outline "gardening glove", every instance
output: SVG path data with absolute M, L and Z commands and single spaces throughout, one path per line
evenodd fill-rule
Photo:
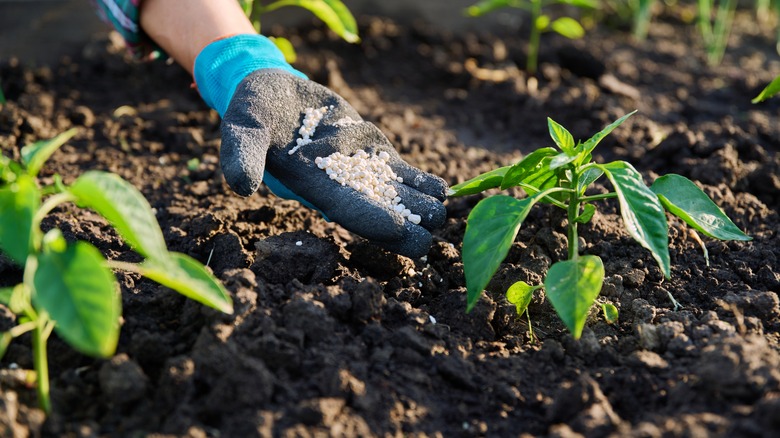
M 230 187 L 241 196 L 251 196 L 263 181 L 276 196 L 299 201 L 306 206 L 319 210 L 325 217 L 393 252 L 412 257 L 420 257 L 428 252 L 432 239 L 430 231 L 444 224 L 446 213 L 443 203 L 447 187 L 442 179 L 415 168 L 403 161 L 385 136 L 373 124 L 363 121 L 359 114 L 342 98 L 325 87 L 308 80 L 306 76 L 291 67 L 273 43 L 263 36 L 246 34 L 219 40 L 205 47 L 197 57 L 194 69 L 195 81 L 204 100 L 222 116 L 220 161 L 223 173 Z M 386 152 L 390 157 L 387 163 L 403 182 L 391 182 L 402 202 L 411 212 L 420 216 L 419 225 L 410 222 L 395 211 L 332 179 L 314 163 L 317 157 L 326 157 L 336 152 L 349 156 L 361 150 L 371 155 Z M 306 108 L 323 108 L 327 109 L 309 143 L 296 147 Z

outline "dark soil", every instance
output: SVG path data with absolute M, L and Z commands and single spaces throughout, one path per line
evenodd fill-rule
M 546 118 L 550 115 L 582 139 L 634 108 L 640 111 L 597 148 L 597 160 L 626 159 L 652 180 L 660 174 L 676 172 L 696 181 L 754 240 L 742 243 L 705 240 L 711 264 L 707 267 L 698 243 L 680 221 L 671 220 L 672 280 L 664 280 L 652 257 L 623 231 L 616 204 L 608 202 L 581 231 L 583 252 L 604 258 L 607 276 L 601 299 L 619 307 L 620 322 L 609 326 L 594 308 L 581 340 L 574 342 L 548 303 L 540 296 L 529 307 L 536 339 L 501 294 L 515 280 L 538 284 L 551 263 L 565 256 L 564 217 L 547 207 L 533 209 L 489 290 L 470 314 L 465 314 L 465 289 L 459 252 L 467 214 L 481 196 L 448 200 L 449 219 L 426 258 L 413 260 L 386 253 L 295 203 L 261 192 L 245 200 L 232 194 L 218 171 L 219 117 L 205 107 L 178 66 L 128 63 L 116 45 L 100 40 L 52 68 L 31 69 L 6 59 L 0 68 L 0 80 L 9 101 L 0 110 L 0 143 L 3 153 L 17 157 L 21 146 L 78 125 L 80 134 L 55 155 L 43 174 L 48 182 L 56 172 L 69 182 L 88 169 L 112 170 L 139 187 L 155 209 L 170 248 L 207 262 L 236 301 L 235 316 L 222 315 L 135 275 L 119 273 L 125 316 L 118 351 L 110 361 L 80 356 L 56 338 L 49 345 L 54 413 L 44 420 L 32 389 L 21 384 L 13 368 L 32 368 L 29 338 L 16 339 L 2 361 L 0 435 L 136 436 L 154 434 L 201 436 L 520 436 L 780 436 L 780 248 L 778 210 L 780 202 L 780 98 L 755 106 L 749 100 L 780 71 L 771 36 L 746 15 L 740 16 L 724 64 L 711 69 L 703 62 L 695 28 L 670 17 L 658 20 L 643 44 L 618 29 L 596 29 L 580 42 L 546 37 L 537 88 L 530 87 L 522 70 L 525 32 L 452 35 L 375 18 L 362 20 L 363 45 L 346 46 L 315 26 L 292 31 L 304 72 L 346 97 L 368 119 L 378 124 L 409 162 L 457 183 L 548 144 Z M 68 206 L 56 210 L 43 226 L 61 228 L 68 239 L 88 239 L 112 259 L 139 260 L 97 215 Z M 0 260 L 0 287 L 20 281 L 20 270 Z M 186 164 L 194 157 L 201 161 L 193 171 Z M 670 294 L 683 305 L 675 310 Z

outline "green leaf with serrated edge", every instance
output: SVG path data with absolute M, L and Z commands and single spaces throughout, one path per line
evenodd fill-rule
M 617 322 L 619 317 L 619 312 L 615 305 L 611 303 L 602 303 L 602 309 L 605 320 L 608 324 L 613 324 Z
M 58 252 L 45 249 L 37 258 L 38 265 L 33 277 L 34 290 L 32 300 L 36 308 L 44 309 L 56 323 L 55 330 L 58 335 L 74 348 L 86 354 L 99 357 L 107 357 L 112 355 L 116 348 L 119 332 L 119 317 L 121 313 L 121 303 L 118 292 L 119 287 L 114 276 L 106 266 L 105 260 L 97 248 L 84 241 L 78 241 L 62 252 Z
M 506 293 L 506 297 L 509 302 L 514 305 L 518 316 L 521 316 L 527 309 L 533 297 L 534 291 L 542 287 L 540 286 L 532 286 L 522 281 L 518 281 L 509 287 Z
M 549 167 L 552 170 L 562 167 L 576 160 L 579 157 L 576 155 L 570 155 L 564 152 L 565 153 L 560 153 L 553 157 L 550 162 Z
M 594 205 L 590 204 L 584 204 L 583 207 L 583 211 L 580 215 L 575 218 L 575 222 L 585 224 L 591 220 L 595 213 L 596 209 Z
M 564 323 L 569 329 L 575 339 L 580 338 L 589 311 L 601 289 L 604 276 L 604 267 L 600 258 L 592 255 L 583 255 L 570 260 L 562 261 L 553 264 L 548 271 L 544 284 L 547 297 Z
M 481 174 L 476 177 L 451 187 L 450 188 L 447 194 L 454 197 L 474 194 L 482 192 L 489 189 L 495 188 L 500 186 L 505 177 L 505 175 L 511 166 L 506 166 Z
M 755 97 L 751 102 L 755 104 L 763 101 L 772 97 L 780 92 L 780 76 L 778 76 L 765 87 L 758 96 Z
M 527 155 L 517 163 L 513 165 L 506 171 L 500 186 L 502 190 L 516 186 L 524 180 L 528 176 L 542 168 L 542 162 L 545 157 L 549 157 L 559 154 L 556 149 L 549 147 L 545 147 L 536 150 Z
M 40 205 L 40 193 L 33 179 L 26 175 L 20 175 L 14 182 L 0 188 L 0 250 L 19 265 L 24 265 L 31 247 L 34 216 Z
M 286 62 L 291 64 L 296 62 L 297 58 L 296 52 L 292 44 L 288 39 L 281 37 L 269 37 L 269 38 L 283 54 Z
M 727 216 L 703 191 L 687 178 L 676 174 L 669 174 L 656 179 L 650 189 L 656 194 L 663 205 L 668 211 L 681 219 L 696 230 L 710 237 L 722 240 L 736 240 L 745 241 L 753 239 L 740 230 Z
M 611 133 L 616 128 L 638 111 L 634 110 L 618 119 L 614 122 L 608 125 L 599 132 L 578 146 L 581 156 L 591 153 L 601 140 Z
M 148 258 L 166 259 L 167 255 L 167 247 L 155 216 L 148 202 L 138 190 L 128 182 L 114 174 L 98 171 L 88 171 L 79 177 L 69 188 L 69 192 L 76 196 L 78 205 L 90 208 L 108 220 L 121 236 L 136 251 Z
M 576 20 L 570 17 L 560 17 L 552 22 L 550 26 L 553 31 L 569 39 L 579 39 L 583 37 L 585 33 L 585 31 L 581 24 Z
M 616 161 L 611 163 L 600 166 L 612 183 L 618 198 L 625 228 L 635 241 L 650 251 L 658 263 L 665 277 L 670 278 L 670 259 L 668 247 L 668 227 L 664 210 L 657 196 L 644 183 L 641 175 L 629 163 L 622 161 Z
M 501 8 L 509 6 L 510 4 L 517 3 L 517 0 L 485 0 L 477 3 L 467 8 L 465 11 L 466 14 L 473 17 L 477 17 Z
M 220 282 L 198 261 L 184 254 L 171 252 L 167 260 L 157 260 L 151 259 L 144 261 L 141 265 L 141 274 L 148 278 L 174 290 L 189 298 L 225 313 L 232 314 L 233 310 L 232 300 Z
M 574 151 L 575 143 L 572 134 L 564 127 L 548 117 L 548 128 L 550 136 L 558 147 L 564 152 L 570 155 L 574 155 Z
M 62 146 L 79 131 L 76 127 L 71 129 L 49 140 L 39 141 L 29 145 L 24 146 L 21 150 L 21 158 L 26 167 L 28 174 L 32 176 L 36 176 L 44 164 L 54 152 Z
M 584 194 L 588 187 L 602 176 L 605 173 L 597 167 L 591 167 L 584 170 L 579 176 L 577 182 L 577 190 L 580 195 Z
M 482 292 L 506 256 L 523 221 L 536 201 L 536 197 L 531 197 L 520 200 L 509 196 L 497 195 L 482 200 L 474 207 L 468 217 L 463 241 L 462 256 L 468 294 L 467 298 L 468 304 L 467 311 L 471 310 L 478 300 Z

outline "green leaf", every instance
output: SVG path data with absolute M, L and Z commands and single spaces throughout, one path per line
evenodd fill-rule
M 591 220 L 595 213 L 596 209 L 594 205 L 590 204 L 585 204 L 583 207 L 583 211 L 580 215 L 575 218 L 575 222 L 585 224 Z
M 0 288 L 0 303 L 8 307 L 11 312 L 17 315 L 21 315 L 30 302 L 30 297 L 29 290 L 23 282 L 13 287 Z
M 325 23 L 329 28 L 346 41 L 352 43 L 356 43 L 360 41 L 356 22 L 353 16 L 347 7 L 339 0 L 279 0 L 269 4 L 261 9 L 262 11 L 269 12 L 284 6 L 297 6 L 308 10 Z
M 27 175 L 22 175 L 13 182 L 0 188 L 0 250 L 18 264 L 23 266 L 31 249 L 35 214 L 40 206 L 40 193 L 33 179 Z
M 560 186 L 560 179 L 557 172 L 550 169 L 551 157 L 545 157 L 538 168 L 533 172 L 525 176 L 521 186 L 526 193 L 530 195 L 534 195 L 540 192 L 551 188 Z M 567 196 L 565 193 L 554 193 L 549 196 L 559 201 L 564 201 Z M 538 201 L 545 203 L 550 203 L 544 197 Z
M 599 5 L 597 1 L 591 0 L 556 0 L 555 3 L 565 4 L 574 6 L 583 9 L 596 9 Z
M 562 167 L 576 160 L 579 157 L 576 155 L 570 155 L 564 152 L 562 152 L 553 157 L 548 167 L 552 170 Z
M 285 58 L 285 61 L 291 64 L 296 62 L 297 56 L 296 52 L 292 44 L 288 39 L 281 37 L 269 37 L 269 38 L 283 54 Z
M 536 18 L 535 25 L 536 29 L 540 31 L 545 31 L 548 27 L 550 23 L 550 17 L 546 15 L 541 15 Z
M 504 179 L 507 172 L 511 166 L 505 166 L 482 174 L 465 182 L 450 187 L 447 195 L 456 197 L 479 193 L 489 189 L 499 187 Z
M 560 17 L 552 22 L 551 25 L 552 30 L 565 37 L 571 39 L 579 39 L 583 37 L 585 33 L 584 29 L 578 21 L 570 17 Z
M 0 333 L 0 360 L 4 357 L 5 353 L 13 338 L 12 334 L 7 331 L 5 332 Z
M 759 103 L 775 95 L 780 92 L 780 76 L 778 76 L 769 84 L 763 89 L 759 95 L 755 97 L 752 101 L 753 104 Z
M 36 176 L 44 164 L 54 152 L 62 146 L 79 131 L 76 127 L 71 129 L 49 140 L 39 141 L 29 145 L 24 146 L 21 150 L 21 158 L 27 169 L 28 174 L 32 176 Z
M 147 258 L 165 259 L 167 255 L 167 250 L 162 233 L 150 205 L 139 191 L 131 184 L 114 174 L 98 171 L 88 171 L 78 178 L 69 188 L 70 193 L 76 196 L 78 204 L 92 209 L 107 219 L 117 231 L 128 243 L 135 250 Z
M 575 143 L 572 134 L 564 127 L 548 117 L 548 125 L 549 133 L 551 137 L 560 150 L 570 155 L 574 155 L 574 149 Z
M 600 258 L 592 255 L 585 255 L 568 260 L 555 263 L 550 268 L 544 281 L 544 285 L 548 298 L 558 314 L 569 329 L 575 339 L 580 339 L 589 310 L 595 301 L 601 289 L 604 276 L 604 267 Z
M 608 324 L 613 324 L 617 322 L 619 317 L 619 312 L 615 305 L 611 303 L 603 303 L 602 308 L 603 314 L 605 319 Z
M 167 260 L 147 259 L 141 266 L 141 273 L 146 277 L 178 292 L 187 297 L 228 314 L 232 314 L 233 310 L 232 302 L 227 292 L 218 280 L 206 270 L 204 266 L 196 260 L 184 254 L 170 252 Z
M 545 157 L 553 156 L 558 154 L 556 149 L 549 147 L 544 147 L 536 150 L 525 156 L 522 160 L 510 167 L 505 173 L 500 185 L 501 189 L 505 189 L 516 186 L 524 181 L 525 178 L 535 173 L 543 167 L 542 163 Z
M 523 221 L 536 201 L 535 196 L 520 200 L 506 195 L 497 195 L 482 200 L 472 210 L 467 219 L 467 225 L 463 241 L 462 255 L 468 295 L 468 304 L 467 311 L 471 310 L 478 300 L 482 292 L 507 254 Z
M 661 202 L 668 211 L 681 219 L 698 231 L 710 237 L 723 240 L 736 240 L 745 241 L 753 239 L 740 230 L 727 216 L 703 191 L 687 178 L 676 174 L 668 174 L 657 179 L 650 188 L 658 197 Z
M 604 173 L 600 168 L 596 167 L 589 167 L 579 175 L 577 187 L 578 192 L 580 195 L 584 194 L 588 187 L 602 176 Z
M 581 156 L 589 154 L 594 150 L 598 143 L 631 116 L 637 112 L 635 109 L 634 111 L 630 112 L 604 128 L 599 132 L 578 146 L 581 151 Z
M 501 8 L 503 8 L 512 5 L 510 4 L 518 3 L 517 0 L 483 0 L 469 7 L 465 10 L 466 14 L 473 17 L 477 17 Z
M 119 317 L 121 313 L 121 303 L 118 291 L 119 287 L 112 273 L 106 266 L 105 260 L 97 248 L 84 241 L 79 241 L 60 252 L 46 248 L 37 258 L 38 265 L 33 278 L 34 290 L 32 300 L 36 307 L 45 310 L 56 323 L 55 330 L 59 336 L 76 349 L 86 354 L 101 357 L 111 356 L 115 351 L 119 334 Z
M 642 246 L 651 251 L 666 278 L 670 278 L 670 259 L 668 247 L 668 227 L 664 210 L 657 196 L 644 183 L 642 177 L 628 162 L 617 161 L 600 166 L 612 183 L 617 194 L 625 227 L 629 234 Z
M 526 311 L 533 297 L 533 292 L 542 286 L 532 286 L 522 281 L 518 281 L 509 287 L 506 293 L 507 300 L 514 305 L 515 305 L 517 314 L 519 317 Z

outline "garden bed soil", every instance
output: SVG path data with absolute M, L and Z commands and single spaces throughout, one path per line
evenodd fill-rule
M 218 169 L 219 118 L 202 103 L 182 69 L 162 63 L 129 63 L 115 42 L 99 40 L 51 68 L 28 68 L 8 59 L 1 62 L 0 79 L 8 101 L 0 110 L 0 145 L 4 153 L 18 158 L 20 146 L 80 126 L 79 134 L 56 154 L 44 171 L 45 182 L 59 173 L 68 183 L 90 168 L 114 171 L 140 188 L 155 210 L 169 247 L 208 263 L 235 300 L 235 314 L 227 317 L 133 274 L 120 273 L 124 317 L 117 355 L 106 361 L 79 355 L 55 337 L 49 344 L 54 412 L 45 419 L 16 368 L 33 368 L 28 337 L 15 340 L 2 361 L 0 430 L 4 436 L 122 436 L 151 434 L 201 436 L 521 436 L 778 436 L 780 432 L 780 285 L 779 192 L 780 98 L 755 106 L 749 100 L 780 71 L 771 36 L 746 15 L 740 15 L 723 65 L 710 69 L 703 62 L 694 28 L 668 15 L 655 23 L 646 42 L 636 43 L 623 30 L 595 29 L 579 42 L 546 35 L 537 86 L 521 72 L 525 32 L 450 34 L 375 18 L 361 18 L 362 45 L 346 45 L 314 25 L 287 33 L 299 50 L 299 69 L 346 97 L 366 119 L 378 124 L 408 161 L 455 184 L 548 144 L 546 116 L 552 116 L 581 139 L 635 108 L 640 111 L 600 144 L 594 156 L 600 161 L 627 159 L 651 181 L 660 174 L 679 173 L 696 181 L 753 240 L 748 242 L 705 241 L 710 263 L 707 267 L 698 241 L 680 221 L 670 220 L 672 279 L 664 280 L 652 257 L 624 232 L 616 202 L 605 202 L 590 224 L 581 227 L 582 252 L 603 258 L 607 275 L 601 297 L 621 310 L 618 324 L 606 324 L 595 305 L 581 340 L 574 341 L 541 295 L 529 306 L 534 336 L 501 294 L 515 280 L 538 284 L 550 264 L 565 257 L 564 216 L 546 207 L 534 208 L 484 297 L 470 314 L 465 313 L 465 292 L 460 251 L 467 215 L 482 195 L 447 200 L 448 220 L 426 258 L 413 260 L 384 252 L 293 201 L 277 199 L 264 188 L 248 199 L 231 194 Z M 113 260 L 140 260 L 96 214 L 64 205 L 44 221 L 44 228 L 60 227 L 68 240 L 88 239 Z M 18 283 L 22 273 L 6 260 L 0 261 L 0 287 Z M 2 329 L 13 322 L 6 310 Z

